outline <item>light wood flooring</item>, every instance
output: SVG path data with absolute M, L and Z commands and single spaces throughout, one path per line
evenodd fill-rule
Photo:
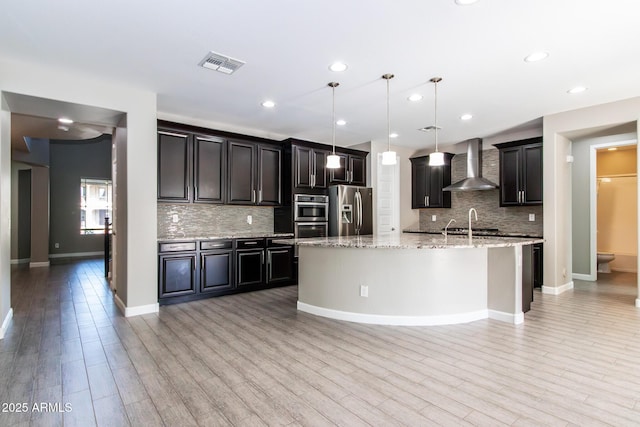
M 71 404 L 71 412 L 0 412 L 1 426 L 53 425 L 76 426 L 250 426 L 273 425 L 296 426 L 377 426 L 486 425 L 623 426 L 640 425 L 640 309 L 634 307 L 636 275 L 615 272 L 597 284 L 577 281 L 576 288 L 557 297 L 536 292 L 532 310 L 525 315 L 525 324 L 515 326 L 491 320 L 441 327 L 392 327 L 352 324 L 296 312 L 296 286 L 162 307 L 159 314 L 127 318 L 120 316 L 103 276 L 100 259 L 35 269 L 15 268 L 12 273 L 12 305 L 16 314 L 4 340 L 0 340 L 0 403 L 48 403 Z

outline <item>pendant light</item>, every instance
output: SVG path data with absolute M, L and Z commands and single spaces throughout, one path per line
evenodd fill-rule
M 335 117 L 335 88 L 340 84 L 337 82 L 331 82 L 327 85 L 332 88 L 332 146 L 333 148 L 332 153 L 327 158 L 326 168 L 331 169 L 335 169 L 340 168 L 340 156 L 336 155 L 335 150 L 335 128 L 336 124 Z
M 387 90 L 387 130 L 388 150 L 382 153 L 382 165 L 395 165 L 397 160 L 396 159 L 396 153 L 390 149 L 390 109 L 389 105 L 390 101 L 389 88 L 389 83 L 390 79 L 394 78 L 394 74 L 385 74 L 381 77 L 386 80 Z
M 443 79 L 439 77 L 434 77 L 429 80 L 434 84 L 435 99 L 434 104 L 434 119 L 435 141 L 435 151 L 429 155 L 429 166 L 440 166 L 444 165 L 444 153 L 438 151 L 438 135 L 437 112 L 437 84 Z

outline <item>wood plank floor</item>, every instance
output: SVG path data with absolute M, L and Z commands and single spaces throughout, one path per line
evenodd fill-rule
M 352 324 L 296 312 L 296 286 L 162 307 L 159 314 L 127 318 L 120 316 L 103 276 L 100 259 L 33 269 L 15 266 L 12 272 L 12 304 L 15 316 L 4 340 L 0 340 L 0 403 L 28 403 L 28 412 L 0 412 L 1 426 L 129 426 L 322 426 L 541 425 L 567 426 L 640 425 L 640 309 L 634 308 L 636 275 L 616 272 L 596 284 L 576 281 L 576 289 L 559 296 L 536 294 L 533 306 L 520 327 L 487 319 L 463 325 L 435 327 L 388 327 Z M 59 403 L 47 411 L 32 411 L 33 403 Z M 64 413 L 64 404 L 69 404 L 72 410 Z

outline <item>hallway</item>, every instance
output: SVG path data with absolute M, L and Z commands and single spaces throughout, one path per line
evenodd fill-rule
M 635 274 L 613 273 L 598 284 L 577 281 L 575 290 L 559 296 L 543 295 L 536 291 L 532 311 L 525 315 L 525 325 L 514 326 L 490 320 L 442 327 L 383 327 L 335 321 L 296 312 L 296 286 L 161 307 L 160 313 L 125 319 L 119 314 L 102 273 L 102 260 L 89 260 L 36 269 L 17 267 L 12 270 L 14 319 L 0 347 L 1 402 L 55 403 L 70 404 L 71 412 L 0 413 L 0 426 L 57 425 L 74 426 L 280 425 L 303 426 L 332 425 L 574 425 L 637 425 L 640 421 L 640 310 L 633 306 L 636 295 Z

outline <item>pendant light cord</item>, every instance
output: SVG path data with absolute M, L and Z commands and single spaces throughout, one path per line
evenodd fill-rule
M 388 149 L 389 153 L 391 151 L 390 148 L 390 105 L 389 82 L 389 78 L 387 78 L 387 131 Z
M 438 98 L 437 91 L 437 84 L 439 80 L 435 79 L 434 82 L 435 100 L 434 105 L 435 103 L 434 110 L 435 134 L 435 152 L 438 152 L 438 131 L 437 110 L 437 102 Z
M 335 133 L 336 129 L 335 112 L 335 88 L 340 84 L 337 82 L 331 82 L 327 85 L 332 88 L 332 155 L 335 155 Z

